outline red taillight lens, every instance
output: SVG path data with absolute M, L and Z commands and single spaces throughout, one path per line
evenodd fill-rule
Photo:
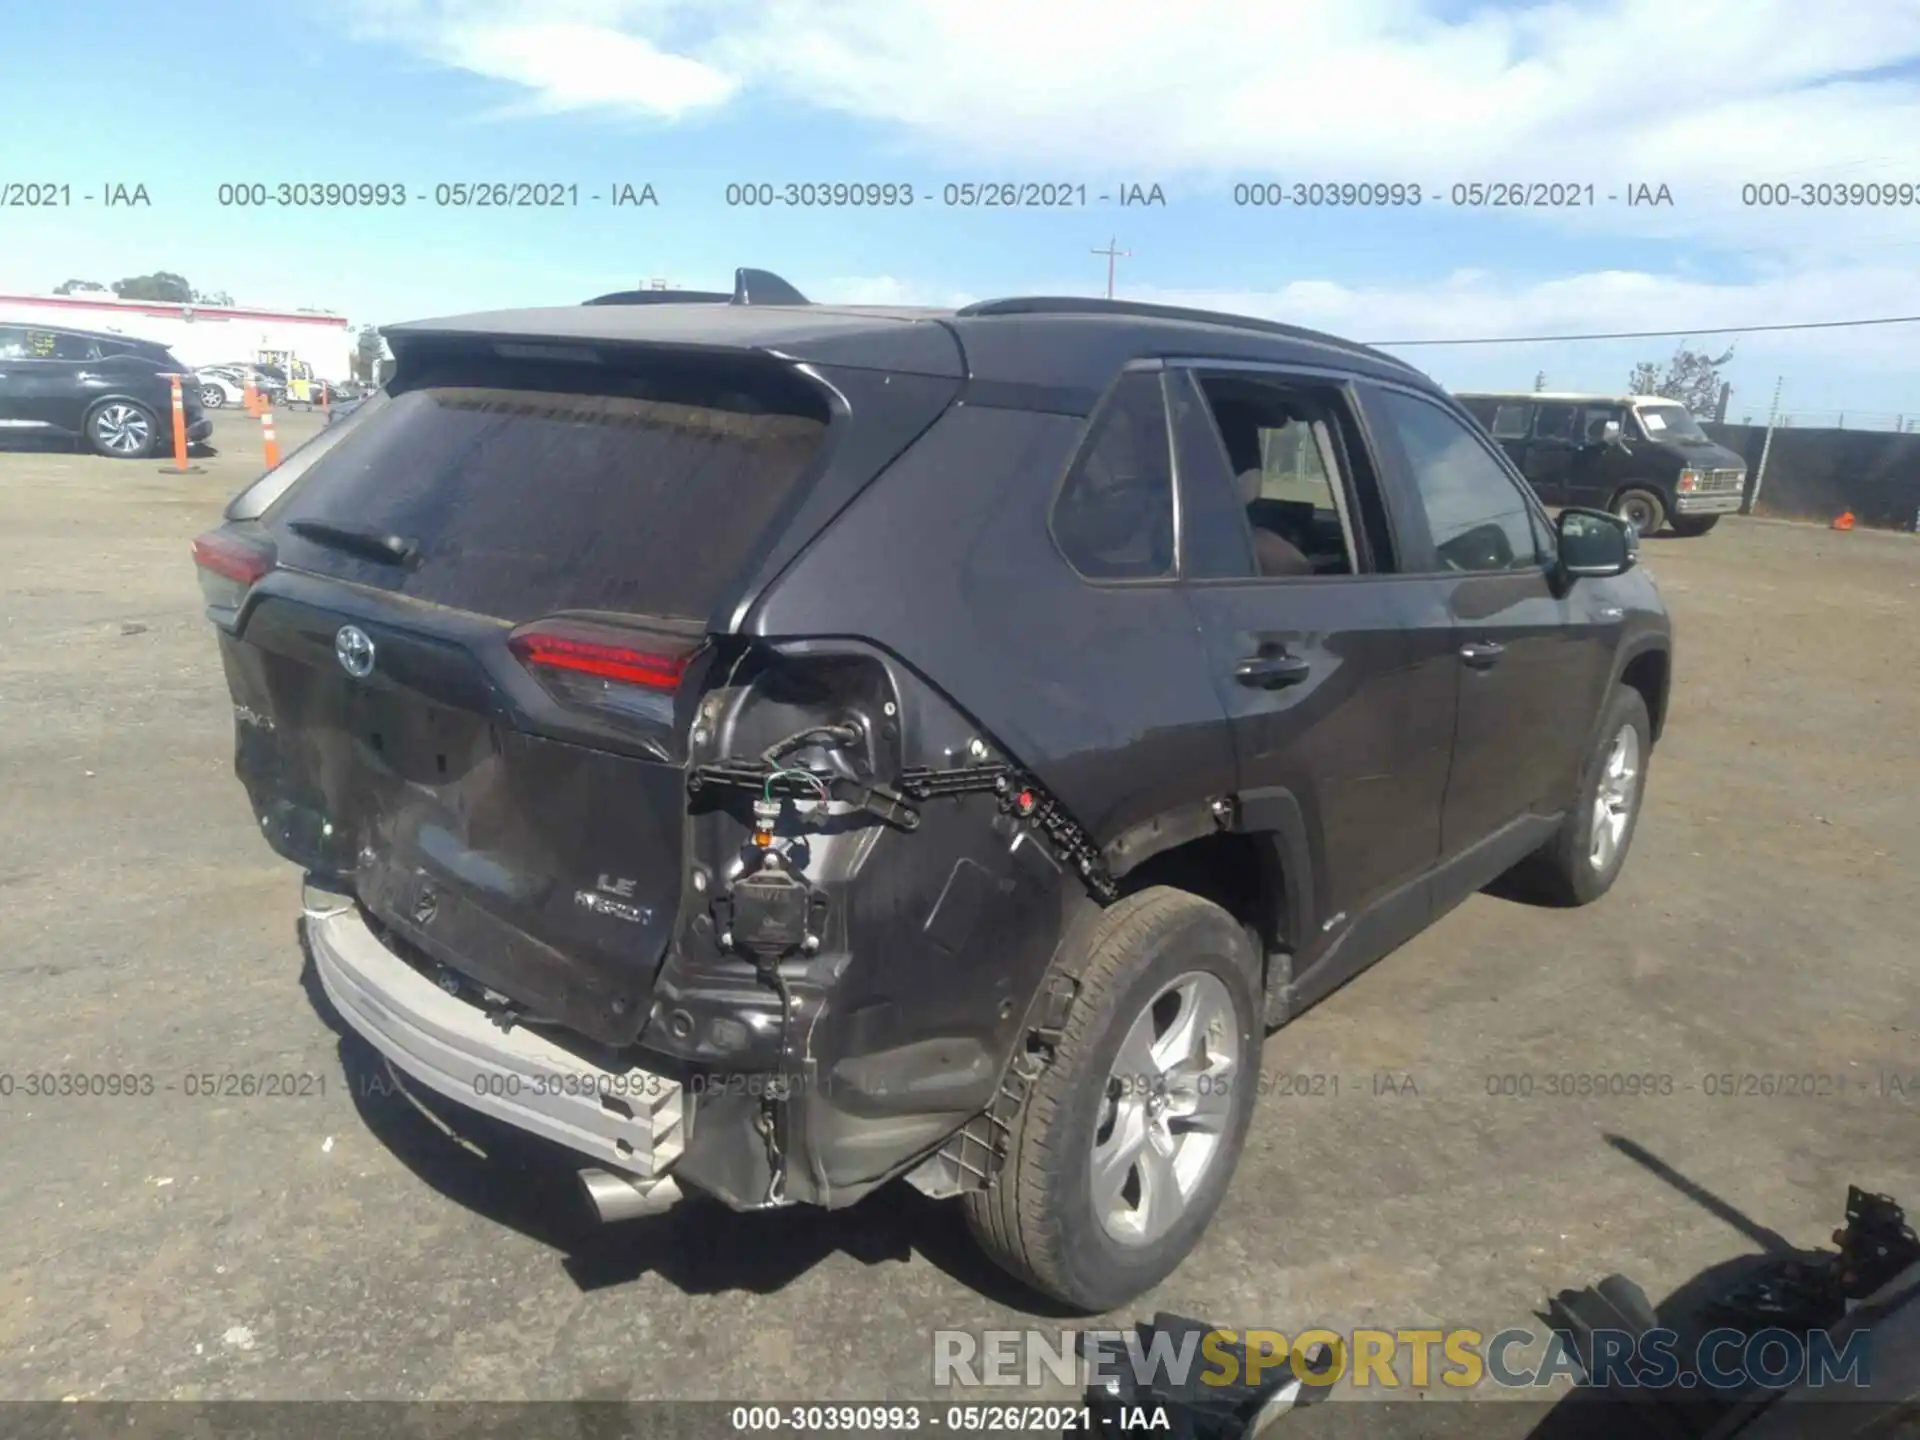
M 193 542 L 192 550 L 203 595 L 211 618 L 224 625 L 238 612 L 251 586 L 274 567 L 277 554 L 270 543 L 251 540 L 224 530 L 216 530 L 202 535 Z
M 523 664 L 536 668 L 562 671 L 661 690 L 677 690 L 687 668 L 691 654 L 660 653 L 625 644 L 548 631 L 523 631 L 509 638 L 509 648 Z
M 569 619 L 548 619 L 525 626 L 508 636 L 509 651 L 540 680 L 544 688 L 562 704 L 597 711 L 610 717 L 643 720 L 651 726 L 673 726 L 679 689 L 705 637 L 697 631 L 663 633 L 646 628 Z
M 204 570 L 243 586 L 249 586 L 273 568 L 275 558 L 271 549 L 218 530 L 202 535 L 193 541 L 192 550 L 195 563 Z

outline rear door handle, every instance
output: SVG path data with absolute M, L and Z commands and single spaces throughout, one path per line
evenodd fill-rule
M 1236 664 L 1234 675 L 1239 683 L 1253 688 L 1276 689 L 1294 685 L 1306 680 L 1311 672 L 1311 663 L 1304 658 L 1296 655 L 1281 654 L 1272 656 L 1260 655 L 1244 658 Z
M 1489 669 L 1496 665 L 1505 651 L 1505 646 L 1496 642 L 1476 641 L 1462 645 L 1459 652 L 1462 659 L 1469 667 L 1482 670 Z

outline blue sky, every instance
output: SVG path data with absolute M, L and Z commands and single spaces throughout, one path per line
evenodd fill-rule
M 688 287 L 724 287 L 738 263 L 778 269 L 816 298 L 941 304 L 1011 293 L 1100 293 L 1106 262 L 1089 251 L 1118 237 L 1120 295 L 1248 310 L 1368 339 L 1555 334 L 1920 314 L 1920 203 L 1868 209 L 1743 206 L 1743 183 L 1920 185 L 1920 2 L 1856 0 L 1822 14 L 1772 0 L 1479 5 L 1457 0 L 1191 0 L 1185 5 L 848 0 L 340 0 L 314 8 L 202 2 L 185 8 L 79 1 L 9 11 L 0 46 L 0 180 L 70 183 L 76 202 L 63 210 L 0 209 L 0 292 L 42 292 L 70 276 L 104 281 L 163 267 L 251 305 L 328 308 L 374 324 L 464 309 L 571 301 L 659 276 Z M 1788 409 L 1920 414 L 1920 326 L 1739 339 L 1733 413 L 1764 411 L 1778 376 Z M 1674 340 L 1420 349 L 1404 352 L 1449 384 L 1616 388 L 1636 359 L 1664 359 Z M 749 209 L 726 204 L 728 183 L 905 182 L 921 198 L 905 210 Z M 395 211 L 222 208 L 221 183 L 399 182 L 411 198 Z M 1421 184 L 1419 208 L 1236 207 L 1234 185 L 1257 180 Z M 578 207 L 500 212 L 437 207 L 438 183 L 501 180 L 577 184 Z M 1452 184 L 1509 180 L 1595 187 L 1593 208 L 1499 211 L 1448 204 Z M 1086 207 L 981 211 L 940 203 L 949 182 L 1051 182 L 1088 189 Z M 112 211 L 78 199 L 109 181 L 146 185 L 150 208 Z M 654 186 L 657 207 L 615 210 L 586 197 L 621 182 Z M 1091 198 L 1125 184 L 1160 185 L 1166 206 L 1122 208 Z M 1666 207 L 1606 201 L 1637 184 L 1670 189 Z

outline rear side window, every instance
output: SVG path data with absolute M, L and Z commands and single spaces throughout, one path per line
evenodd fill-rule
M 582 366 L 567 374 L 539 375 L 522 366 L 513 384 L 429 384 L 399 394 L 320 459 L 266 516 L 289 563 L 515 622 L 567 609 L 695 618 L 709 615 L 795 489 L 826 434 L 825 408 L 805 415 L 741 376 L 722 384 L 666 386 Z M 411 567 L 369 560 L 349 546 L 314 541 L 329 528 L 402 539 L 418 554 Z
M 1094 418 L 1089 437 L 1056 498 L 1052 516 L 1053 535 L 1064 556 L 1083 577 L 1099 580 L 1155 579 L 1172 573 L 1174 554 L 1174 509 L 1170 435 L 1159 372 L 1132 372 L 1122 377 Z
M 1581 411 L 1578 405 L 1560 403 L 1549 403 L 1538 406 L 1533 431 L 1534 438 L 1564 441 L 1572 441 L 1576 436 Z
M 1532 407 L 1525 403 L 1502 403 L 1495 408 L 1489 432 L 1497 439 L 1522 439 L 1528 436 Z
M 61 337 L 54 331 L 0 326 L 0 359 L 55 359 Z

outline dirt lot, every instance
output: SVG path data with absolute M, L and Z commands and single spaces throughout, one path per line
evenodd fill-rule
M 693 1205 L 660 1220 L 598 1232 L 583 1223 L 565 1167 L 536 1152 L 483 1161 L 452 1145 L 403 1102 L 369 1087 L 367 1053 L 337 1036 L 301 979 L 296 875 L 260 842 L 230 767 L 232 721 L 186 548 L 259 464 L 247 422 L 224 415 L 203 475 L 59 454 L 0 454 L 0 1070 L 15 1077 L 0 1122 L 0 1397 L 896 1398 L 931 1394 L 931 1329 L 1018 1326 L 1030 1303 L 973 1260 L 956 1216 L 906 1193 L 884 1193 L 849 1215 L 736 1218 Z M 1624 1269 L 1659 1294 L 1754 1243 L 1631 1158 L 1637 1145 L 1796 1244 L 1825 1244 L 1851 1181 L 1920 1202 L 1920 984 L 1914 934 L 1920 854 L 1920 539 L 1734 519 L 1703 540 L 1649 542 L 1646 557 L 1676 611 L 1678 687 L 1634 855 L 1614 895 L 1585 912 L 1549 912 L 1482 895 L 1267 1044 L 1269 1071 L 1337 1078 L 1337 1093 L 1269 1097 L 1225 1209 L 1200 1252 L 1134 1315 L 1160 1307 L 1240 1326 L 1525 1325 L 1546 1293 Z M 33 1072 L 154 1076 L 151 1095 L 25 1098 Z M 245 1099 L 193 1095 L 190 1075 L 312 1075 L 304 1096 Z M 1548 1076 L 1671 1076 L 1642 1098 L 1551 1098 Z M 1491 1096 L 1503 1077 L 1529 1077 L 1531 1098 Z M 1813 1096 L 1780 1094 L 1774 1076 L 1812 1077 Z M 316 422 L 283 415 L 288 444 Z

